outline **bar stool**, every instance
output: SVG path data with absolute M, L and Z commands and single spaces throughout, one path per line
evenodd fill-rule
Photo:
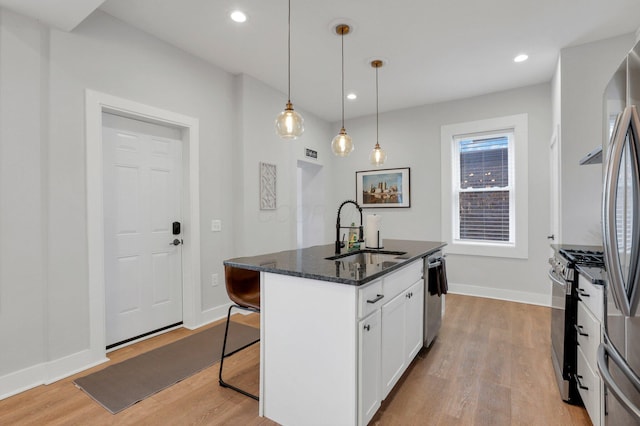
M 225 265 L 225 280 L 226 290 L 229 297 L 234 304 L 229 307 L 221 357 L 219 375 L 219 384 L 224 387 L 229 388 L 259 401 L 259 397 L 225 382 L 222 376 L 224 359 L 260 341 L 259 338 L 229 353 L 225 353 L 231 313 L 232 309 L 235 308 L 257 313 L 260 313 L 260 272 Z

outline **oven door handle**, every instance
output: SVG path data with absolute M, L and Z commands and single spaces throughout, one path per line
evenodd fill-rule
M 556 276 L 552 268 L 548 272 L 548 274 L 549 278 L 555 283 L 561 286 L 565 287 L 565 294 L 571 294 L 571 286 L 562 279 Z
M 624 393 L 616 383 L 608 368 L 606 356 L 615 363 L 637 389 L 640 384 L 638 377 L 631 371 L 627 371 L 628 367 L 615 348 L 604 342 L 598 346 L 597 361 L 597 366 L 600 374 L 608 390 L 632 416 L 634 416 L 636 421 L 640 421 L 640 410 Z

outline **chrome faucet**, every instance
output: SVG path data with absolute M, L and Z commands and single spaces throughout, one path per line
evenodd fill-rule
M 340 222 L 340 215 L 342 207 L 346 204 L 350 203 L 355 205 L 359 211 L 360 215 L 359 237 L 358 242 L 364 242 L 363 227 L 363 220 L 362 209 L 355 200 L 345 200 L 340 206 L 337 213 L 336 230 L 335 254 L 341 254 L 341 249 L 345 246 L 344 242 L 340 240 L 340 229 L 342 228 Z

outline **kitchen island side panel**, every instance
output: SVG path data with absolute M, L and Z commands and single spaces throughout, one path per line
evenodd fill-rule
M 261 323 L 263 339 L 261 343 L 261 369 L 262 381 L 260 403 L 262 415 L 283 425 L 340 424 L 357 424 L 357 288 L 353 286 L 269 273 L 263 273 L 261 291 Z

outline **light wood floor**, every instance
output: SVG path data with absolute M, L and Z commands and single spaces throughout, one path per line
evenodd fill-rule
M 446 314 L 440 334 L 429 350 L 423 349 L 394 390 L 385 401 L 371 423 L 377 425 L 591 425 L 585 410 L 562 402 L 555 383 L 550 358 L 550 308 L 456 295 L 447 295 Z M 217 382 L 218 363 L 211 367 L 115 415 L 109 413 L 72 384 L 73 379 L 186 336 L 194 332 L 180 329 L 110 353 L 111 362 L 47 386 L 42 386 L 0 401 L 0 425 L 274 425 L 271 421 L 258 417 L 258 405 L 256 401 L 219 386 Z M 225 379 L 257 392 L 259 353 L 258 344 L 225 361 Z M 247 316 L 235 315 L 234 320 L 258 326 L 258 315 Z

